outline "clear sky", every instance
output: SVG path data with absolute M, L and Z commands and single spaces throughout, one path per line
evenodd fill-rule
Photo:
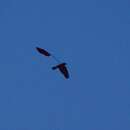
M 0 0 L 0 82 L 0 130 L 130 130 L 130 49 L 130 1 L 128 0 L 78 0 Z M 64 78 L 58 71 L 51 70 L 51 67 L 57 63 L 53 60 L 42 56 L 35 50 L 36 46 L 42 47 L 50 51 L 62 61 L 67 62 L 70 73 L 70 79 L 66 80 Z

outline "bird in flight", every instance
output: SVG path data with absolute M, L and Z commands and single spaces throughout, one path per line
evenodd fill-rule
M 41 54 L 47 57 L 51 57 L 59 63 L 57 65 L 52 67 L 52 70 L 60 69 L 59 70 L 67 80 L 69 77 L 69 73 L 66 66 L 67 64 L 63 62 L 64 63 L 60 63 L 58 59 L 53 55 L 44 49 L 42 48 L 36 47 L 36 50 Z

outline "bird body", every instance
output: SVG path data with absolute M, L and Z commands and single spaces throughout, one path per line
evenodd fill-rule
M 69 77 L 69 75 L 66 65 L 66 63 L 62 62 L 64 63 L 59 63 L 59 59 L 58 61 L 57 58 L 50 53 L 44 49 L 42 48 L 36 47 L 37 51 L 41 54 L 45 56 L 50 57 L 50 56 L 58 62 L 58 65 L 52 67 L 53 70 L 58 69 L 59 69 L 59 71 L 63 74 L 66 79 L 70 78 Z
M 58 69 L 59 69 L 59 70 L 64 76 L 64 77 L 68 79 L 69 78 L 69 74 L 67 68 L 66 67 L 66 63 L 63 63 L 59 64 L 55 66 L 52 67 L 53 70 Z

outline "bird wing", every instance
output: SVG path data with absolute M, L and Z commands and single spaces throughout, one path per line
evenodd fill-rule
M 44 49 L 37 47 L 36 46 L 37 51 L 42 54 L 46 56 L 51 56 L 51 54 Z
M 64 64 L 63 66 L 59 66 L 60 73 L 61 72 L 64 76 L 64 77 L 68 79 L 69 78 L 69 74 L 66 66 Z

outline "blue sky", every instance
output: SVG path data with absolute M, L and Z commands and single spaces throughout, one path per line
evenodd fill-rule
M 1 0 L 0 5 L 0 60 L 0 130 L 130 130 L 130 68 L 129 70 L 130 62 L 130 12 L 130 1 L 126 0 L 112 0 L 106 1 L 102 0 L 74 1 L 71 0 L 67 1 L 60 1 L 27 0 Z M 50 51 L 62 61 L 67 62 L 70 73 L 70 80 L 65 80 L 64 78 L 59 72 L 51 70 L 51 67 L 56 64 L 54 60 L 43 57 L 36 52 L 35 47 L 37 46 L 42 47 Z

